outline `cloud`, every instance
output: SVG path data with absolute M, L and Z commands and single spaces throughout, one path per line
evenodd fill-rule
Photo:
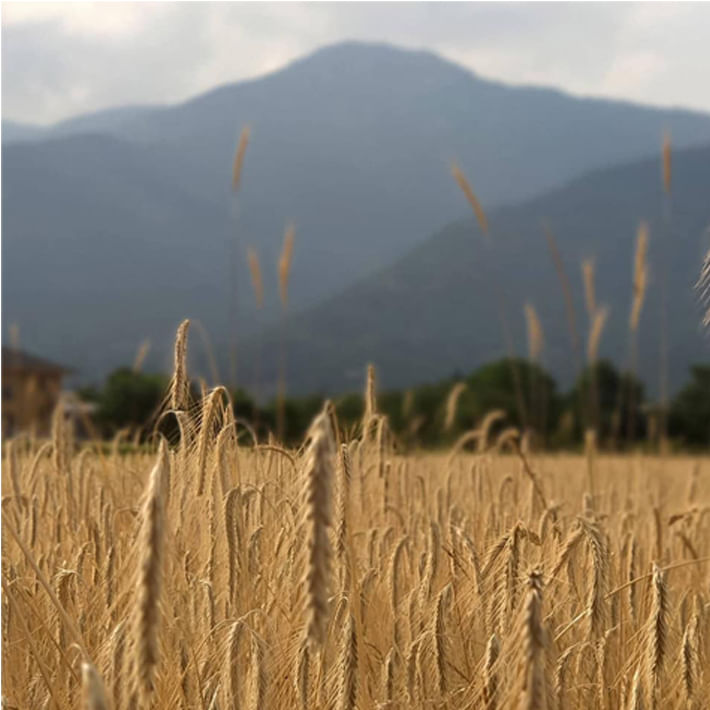
M 705 91 L 705 67 L 710 64 L 710 49 L 702 30 L 710 25 L 710 5 L 663 3 L 580 4 L 572 3 L 165 3 L 4 3 L 2 7 L 2 83 L 3 117 L 43 124 L 100 108 L 133 103 L 170 103 L 183 100 L 219 84 L 249 78 L 271 71 L 322 45 L 346 39 L 386 41 L 406 47 L 430 49 L 483 75 L 513 83 L 553 85 L 579 94 L 604 95 L 663 105 L 676 104 L 710 111 L 710 92 Z

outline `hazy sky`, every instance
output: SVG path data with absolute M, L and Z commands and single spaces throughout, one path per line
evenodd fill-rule
M 623 98 L 641 102 L 710 110 L 710 3 L 582 3 L 171 3 L 2 3 L 2 117 L 43 124 L 76 114 L 128 103 L 167 103 L 179 101 L 220 84 L 263 74 L 323 45 L 346 39 L 385 41 L 401 46 L 430 49 L 485 76 L 510 82 L 556 86 L 575 93 Z

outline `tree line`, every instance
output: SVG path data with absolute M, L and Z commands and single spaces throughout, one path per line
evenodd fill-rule
M 502 423 L 530 432 L 538 445 L 552 449 L 576 448 L 582 444 L 586 430 L 594 428 L 600 447 L 622 449 L 643 443 L 658 444 L 660 408 L 647 399 L 643 384 L 631 375 L 620 373 L 610 361 L 602 360 L 584 370 L 567 392 L 560 392 L 553 377 L 540 366 L 524 359 L 502 359 L 482 366 L 468 374 L 402 390 L 389 390 L 378 393 L 377 404 L 379 411 L 387 415 L 392 432 L 404 446 L 434 447 L 449 445 L 463 433 L 473 428 L 492 410 L 501 410 L 505 415 Z M 156 423 L 169 383 L 168 376 L 133 371 L 129 368 L 120 368 L 109 375 L 101 387 L 86 388 L 80 391 L 82 398 L 95 404 L 93 423 L 102 435 L 110 436 L 120 429 L 142 430 L 147 434 Z M 689 380 L 671 401 L 667 414 L 670 441 L 677 448 L 701 448 L 710 444 L 710 364 L 692 366 Z M 261 438 L 277 430 L 277 400 L 259 404 L 242 389 L 230 392 L 236 419 L 248 423 Z M 284 404 L 283 437 L 287 443 L 300 442 L 310 422 L 322 406 L 323 395 L 287 398 Z M 363 415 L 364 404 L 361 392 L 331 397 L 340 422 L 346 427 L 357 426 Z M 196 401 L 201 393 L 194 391 Z

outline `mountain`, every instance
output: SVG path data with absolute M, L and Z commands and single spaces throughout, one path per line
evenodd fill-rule
M 49 130 L 42 126 L 24 123 L 8 120 L 2 120 L 2 144 L 16 142 L 36 140 L 46 137 Z
M 228 314 L 220 282 L 228 282 L 229 274 L 224 258 L 231 235 L 226 211 L 183 190 L 171 177 L 171 168 L 157 149 L 149 151 L 108 136 L 73 137 L 41 143 L 9 145 L 3 149 L 3 324 L 19 323 L 22 341 L 89 376 L 131 361 L 140 340 L 148 336 L 155 342 L 168 344 L 174 335 L 174 325 L 187 314 L 219 313 L 223 322 Z M 170 367 L 167 349 L 158 349 L 154 366 Z
M 249 357 L 261 359 L 262 387 L 273 392 L 282 337 L 287 355 L 289 391 L 330 393 L 360 388 L 368 361 L 376 364 L 382 387 L 404 387 L 467 371 L 505 354 L 498 310 L 500 292 L 518 353 L 526 354 L 523 304 L 532 302 L 541 320 L 545 339 L 543 363 L 564 386 L 579 372 L 569 336 L 562 292 L 541 225 L 545 219 L 554 234 L 568 277 L 573 284 L 577 329 L 584 349 L 589 325 L 584 304 L 580 261 L 591 256 L 595 260 L 597 304 L 609 306 L 609 315 L 601 342 L 601 354 L 626 366 L 631 280 L 637 231 L 641 218 L 649 222 L 649 284 L 642 312 L 639 335 L 639 371 L 653 394 L 659 381 L 660 297 L 664 263 L 667 267 L 669 368 L 671 386 L 677 388 L 687 377 L 689 364 L 709 358 L 710 340 L 701 330 L 702 310 L 694 285 L 710 241 L 710 146 L 676 152 L 673 157 L 673 188 L 669 223 L 665 221 L 660 159 L 650 159 L 591 173 L 532 200 L 490 212 L 490 244 L 472 219 L 453 222 L 393 265 L 367 277 L 321 305 L 289 318 L 284 334 L 274 327 L 250 346 Z
M 98 376 L 118 361 L 128 361 L 142 338 L 154 337 L 156 363 L 169 362 L 168 334 L 183 315 L 199 318 L 217 341 L 236 325 L 241 343 L 257 324 L 277 318 L 276 264 L 286 223 L 293 220 L 297 229 L 289 298 L 293 311 L 310 307 L 400 257 L 462 211 L 461 197 L 449 174 L 449 160 L 459 160 L 487 208 L 522 201 L 595 168 L 657 153 L 663 129 L 671 130 L 675 148 L 710 141 L 710 116 L 701 113 L 645 107 L 621 102 L 575 98 L 550 89 L 514 87 L 487 80 L 426 52 L 405 51 L 382 45 L 347 43 L 323 49 L 265 77 L 218 88 L 176 106 L 119 108 L 78 117 L 43 130 L 5 129 L 3 151 L 4 323 L 19 322 L 27 346 L 76 366 L 87 377 Z M 245 254 L 247 244 L 255 246 L 261 259 L 267 301 L 264 312 L 255 317 Z M 253 127 L 238 200 L 230 192 L 231 161 L 240 129 L 246 123 Z

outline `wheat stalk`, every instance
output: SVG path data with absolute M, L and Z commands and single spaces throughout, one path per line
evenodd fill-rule
M 185 319 L 179 326 L 176 335 L 174 350 L 174 369 L 171 384 L 171 408 L 176 411 L 183 411 L 188 409 L 189 403 L 189 386 L 187 376 L 186 355 L 187 357 L 187 340 L 190 321 Z
M 486 646 L 483 675 L 483 697 L 485 704 L 486 710 L 495 710 L 497 703 L 497 695 L 499 683 L 497 663 L 500 653 L 500 643 L 495 633 L 490 636 Z
M 524 310 L 526 319 L 528 336 L 528 350 L 530 360 L 534 362 L 538 361 L 544 345 L 544 338 L 543 329 L 534 306 L 529 303 L 525 303 Z
M 450 431 L 453 426 L 455 420 L 457 405 L 461 396 L 466 389 L 466 383 L 462 382 L 457 382 L 451 389 L 447 398 L 445 408 L 444 431 Z
M 264 290 L 261 269 L 258 255 L 254 248 L 250 247 L 247 250 L 248 262 L 257 309 L 261 309 L 263 307 L 264 299 Z
M 158 634 L 160 619 L 160 602 L 163 567 L 163 551 L 165 532 L 165 502 L 169 463 L 167 445 L 163 439 L 160 444 L 157 461 L 149 477 L 146 499 L 142 511 L 142 523 L 139 538 L 139 549 L 140 559 L 137 582 L 137 600 L 133 636 L 134 651 L 133 666 L 135 692 L 142 704 L 148 704 L 152 695 L 155 670 L 158 663 Z
M 348 521 L 350 516 L 351 461 L 347 444 L 342 444 L 340 448 L 340 471 L 338 491 L 338 518 L 336 534 L 336 553 L 340 563 L 341 575 L 341 585 L 344 590 L 350 583 L 349 577 L 350 567 L 347 555 L 348 535 Z
M 437 684 L 439 693 L 443 695 L 447 692 L 446 672 L 447 660 L 446 662 L 447 636 L 445 621 L 446 608 L 450 603 L 452 592 L 452 588 L 451 584 L 447 584 L 441 591 L 438 596 L 436 604 L 432 627 L 432 634 L 434 638 L 435 658 L 435 666 L 437 678 Z
M 561 655 L 558 660 L 555 673 L 555 694 L 558 710 L 562 710 L 566 707 L 565 702 L 565 698 L 567 687 L 567 672 L 569 661 L 575 649 L 575 646 L 569 646 Z
M 250 126 L 244 126 L 241 131 L 233 163 L 232 178 L 232 187 L 235 192 L 237 191 L 240 185 L 244 160 L 250 136 Z
M 527 582 L 528 592 L 522 609 L 521 626 L 519 633 L 522 657 L 522 687 L 520 691 L 518 705 L 519 709 L 534 710 L 541 710 L 547 706 L 547 693 L 545 675 L 545 651 L 547 643 L 542 623 L 542 572 L 536 569 L 529 573 Z
M 543 223 L 543 227 L 547 243 L 556 273 L 562 289 L 565 306 L 567 323 L 572 349 L 579 366 L 579 337 L 577 331 L 575 311 L 571 285 L 568 277 L 565 271 L 564 266 L 554 235 L 549 227 L 547 223 Z
M 595 295 L 595 262 L 591 259 L 584 259 L 581 264 L 584 288 L 586 309 L 591 322 L 597 311 L 597 307 Z
M 648 267 L 646 261 L 646 256 L 648 245 L 648 224 L 642 221 L 638 229 L 636 250 L 634 262 L 633 281 L 633 296 L 629 324 L 630 329 L 634 334 L 638 329 L 639 321 L 645 295 L 647 283 L 647 275 Z
M 288 291 L 289 279 L 293 255 L 295 228 L 291 223 L 286 229 L 281 253 L 278 264 L 279 290 L 281 302 L 284 309 L 288 307 Z
M 452 163 L 451 168 L 451 173 L 474 211 L 477 220 L 481 229 L 486 236 L 488 235 L 488 221 L 484 211 L 473 190 L 469 182 L 456 163 Z
M 482 452 L 487 451 L 490 431 L 494 424 L 505 418 L 506 414 L 503 410 L 492 410 L 486 414 L 479 427 L 479 433 L 477 451 Z
M 309 706 L 310 689 L 309 682 L 309 675 L 310 655 L 308 643 L 302 642 L 299 647 L 297 657 L 295 681 L 295 685 L 302 710 L 306 710 Z
M 656 707 L 661 677 L 667 649 L 669 607 L 665 573 L 653 562 L 652 593 L 652 606 L 646 629 L 646 644 L 644 674 L 652 706 Z
M 132 371 L 135 373 L 139 373 L 150 350 L 151 344 L 150 339 L 145 339 L 140 344 L 137 350 L 132 367 Z
M 580 518 L 581 527 L 587 540 L 592 562 L 592 573 L 588 580 L 587 605 L 589 624 L 589 637 L 597 637 L 603 634 L 607 616 L 606 603 L 606 595 L 608 587 L 608 553 L 603 535 L 596 524 L 584 518 Z
M 358 680 L 358 642 L 355 621 L 353 615 L 349 613 L 343 631 L 340 654 L 338 661 L 338 666 L 340 673 L 337 707 L 341 710 L 355 710 L 357 704 Z
M 308 547 L 305 577 L 303 581 L 306 599 L 305 616 L 305 626 L 307 639 L 319 646 L 323 644 L 325 636 L 327 609 L 327 599 L 330 569 L 330 547 L 327 529 L 330 523 L 331 485 L 333 474 L 334 442 L 329 418 L 325 408 L 311 426 L 309 435 L 311 440 L 305 461 L 306 481 L 306 530 Z
M 686 704 L 689 709 L 695 707 L 696 689 L 699 679 L 700 657 L 698 637 L 699 629 L 699 616 L 695 613 L 692 618 L 686 626 L 682 639 L 681 648 L 681 662 L 682 684 Z
M 590 364 L 593 365 L 596 363 L 601 336 L 608 316 L 608 308 L 602 307 L 595 312 L 590 328 L 587 347 L 587 357 Z
M 672 165 L 671 142 L 670 133 L 665 131 L 663 139 L 662 152 L 663 174 L 663 183 L 665 192 L 670 195 L 671 191 Z
M 263 640 L 252 631 L 251 636 L 250 661 L 249 674 L 249 690 L 247 707 L 251 710 L 260 710 L 264 705 L 267 683 L 265 664 L 265 644 Z
M 642 685 L 640 669 L 637 668 L 633 677 L 632 692 L 628 707 L 629 710 L 644 710 L 643 690 Z

